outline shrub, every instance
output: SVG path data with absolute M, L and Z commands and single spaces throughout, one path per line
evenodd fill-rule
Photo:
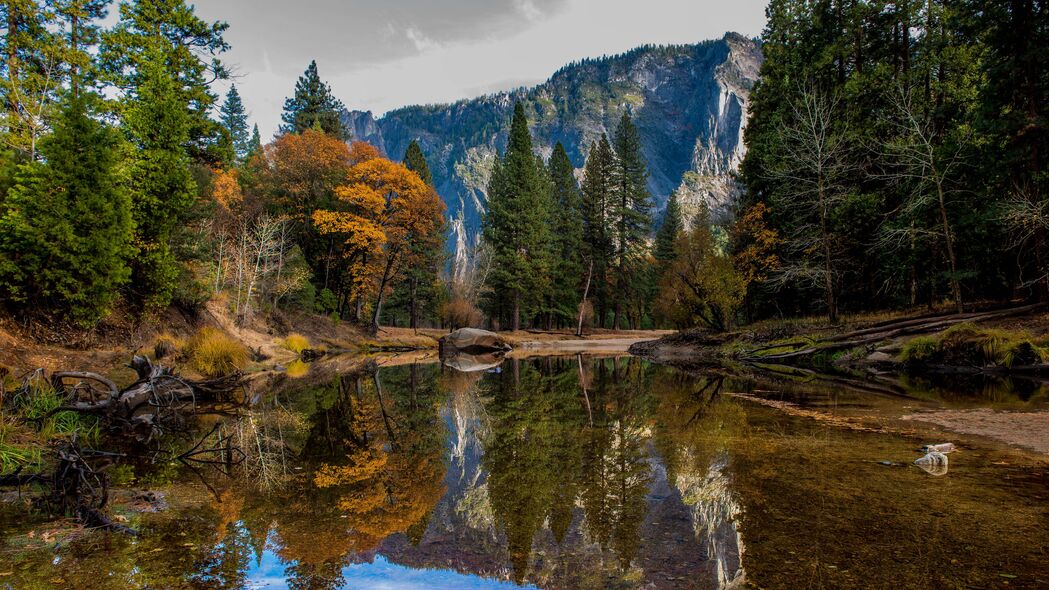
M 246 347 L 223 332 L 213 328 L 202 328 L 187 343 L 185 352 L 190 366 L 203 375 L 210 377 L 216 377 L 230 374 L 243 370 L 249 360 L 249 353 Z
M 906 363 L 917 364 L 926 364 L 934 362 L 939 350 L 938 342 L 937 338 L 929 336 L 921 336 L 908 341 L 904 346 L 901 352 L 901 360 Z
M 310 342 L 306 336 L 296 333 L 291 333 L 280 344 L 286 349 L 297 354 L 301 354 L 303 351 L 311 348 Z
M 475 305 L 466 299 L 457 297 L 449 301 L 442 306 L 441 312 L 441 316 L 446 325 L 453 329 L 465 327 L 479 327 L 483 322 L 483 315 Z

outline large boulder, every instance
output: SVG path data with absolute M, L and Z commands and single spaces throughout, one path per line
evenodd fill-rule
M 497 334 L 489 331 L 472 328 L 462 328 L 440 338 L 440 349 L 442 356 L 451 356 L 460 353 L 476 354 L 494 352 L 506 352 L 512 349 L 506 340 Z

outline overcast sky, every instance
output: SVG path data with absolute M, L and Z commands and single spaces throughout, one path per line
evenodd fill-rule
M 231 24 L 226 38 L 233 48 L 223 58 L 235 70 L 235 81 L 254 122 L 258 123 L 265 142 L 275 133 L 284 101 L 311 59 L 316 59 L 321 74 L 348 108 L 374 111 L 377 115 L 408 104 L 447 102 L 543 81 L 563 65 L 576 59 L 619 53 L 645 43 L 690 43 L 722 36 L 728 30 L 754 37 L 762 31 L 765 0 L 196 0 L 197 13 L 208 20 L 223 20 Z

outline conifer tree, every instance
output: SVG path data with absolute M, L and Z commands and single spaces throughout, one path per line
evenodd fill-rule
M 12 148 L 15 161 L 33 160 L 37 158 L 36 143 L 46 131 L 45 117 L 57 89 L 57 79 L 49 75 L 48 66 L 57 62 L 59 58 L 54 38 L 48 28 L 52 24 L 34 0 L 10 0 L 0 3 L 0 26 L 4 27 L 0 39 L 0 49 L 3 58 L 0 64 L 0 96 L 3 100 L 2 137 L 6 146 Z
M 79 96 L 82 87 L 92 85 L 97 77 L 97 69 L 90 49 L 97 45 L 101 37 L 98 22 L 106 16 L 110 0 L 45 0 L 45 7 L 53 12 L 59 25 L 58 41 L 61 46 L 62 73 L 75 99 Z
M 132 252 L 131 201 L 118 173 L 120 136 L 117 131 L 98 122 L 87 114 L 84 97 L 69 99 L 56 121 L 53 133 L 41 141 L 40 148 L 45 161 L 23 166 L 0 210 L 0 299 L 26 309 L 62 312 L 80 327 L 91 327 L 109 311 L 131 274 L 126 263 Z
M 345 108 L 342 102 L 334 97 L 329 86 L 319 76 L 316 61 L 312 61 L 305 72 L 297 81 L 293 96 L 285 100 L 281 131 L 285 133 L 300 133 L 308 129 L 318 128 L 326 133 L 340 139 L 346 139 L 346 132 L 341 120 L 341 115 Z
M 408 169 L 416 172 L 425 183 L 431 186 L 434 186 L 432 175 L 425 157 L 420 146 L 416 140 L 412 140 L 406 150 L 403 162 Z
M 609 306 L 609 274 L 615 253 L 612 228 L 611 224 L 616 190 L 614 179 L 616 164 L 615 154 L 606 136 L 602 135 L 600 140 L 591 146 L 584 173 L 584 180 L 582 185 L 584 238 L 584 251 L 586 262 L 593 265 L 593 281 L 592 290 L 596 308 L 598 325 L 603 325 Z
M 677 192 L 675 191 L 669 197 L 660 227 L 656 233 L 653 251 L 653 256 L 660 266 L 660 273 L 675 257 L 675 242 L 678 236 L 684 228 Z
M 228 158 L 228 151 L 222 146 L 223 126 L 209 115 L 218 98 L 209 85 L 215 81 L 227 79 L 229 73 L 218 57 L 230 48 L 222 36 L 229 26 L 224 22 L 209 23 L 199 18 L 184 0 L 133 0 L 120 4 L 120 19 L 114 28 L 104 33 L 100 55 L 101 67 L 108 81 L 124 92 L 119 109 L 133 108 L 142 101 L 140 88 L 145 84 L 146 78 L 153 75 L 154 60 L 159 59 L 172 83 L 173 98 L 187 115 L 188 138 L 183 144 L 192 160 L 209 165 L 217 164 Z
M 232 84 L 220 109 L 220 122 L 229 131 L 234 151 L 238 161 L 244 161 L 251 149 L 251 140 L 248 129 L 248 119 L 240 96 L 235 85 Z
M 648 171 L 641 150 L 640 136 L 628 112 L 624 114 L 615 133 L 616 164 L 614 178 L 616 185 L 616 196 L 612 214 L 615 239 L 616 297 L 613 303 L 613 329 L 618 329 L 620 313 L 624 300 L 629 301 L 636 299 L 638 292 L 646 286 L 638 281 L 642 275 L 647 237 L 651 228 L 651 198 L 647 189 Z
M 262 143 L 258 125 L 255 123 L 252 133 L 248 149 L 248 157 L 249 157 L 262 151 Z
M 416 330 L 419 326 L 420 316 L 426 311 L 433 312 L 438 299 L 438 276 L 446 258 L 445 248 L 432 248 L 433 244 L 442 244 L 445 229 L 443 223 L 433 228 L 435 234 L 427 238 L 410 242 L 408 258 L 413 262 L 405 272 L 403 280 L 395 290 L 393 299 L 403 301 L 407 311 L 409 327 Z M 433 190 L 433 183 L 428 164 L 418 143 L 414 139 L 406 150 L 403 162 L 406 168 L 414 172 Z
M 552 192 L 551 201 L 555 210 L 551 220 L 554 244 L 553 261 L 552 310 L 560 322 L 573 319 L 576 313 L 586 272 L 584 265 L 582 194 L 575 174 L 575 170 L 562 144 L 558 142 L 555 146 L 548 165 Z
M 125 111 L 124 122 L 137 148 L 135 161 L 131 165 L 130 176 L 138 253 L 133 265 L 133 290 L 142 302 L 155 310 L 165 307 L 171 302 L 180 270 L 176 259 L 170 248 L 170 238 L 193 204 L 197 189 L 189 168 L 190 160 L 184 148 L 190 137 L 190 117 L 174 81 L 165 67 L 161 51 L 155 51 L 155 59 L 144 61 L 136 99 Z
M 487 284 L 495 297 L 488 303 L 493 312 L 502 311 L 509 319 L 512 330 L 520 329 L 522 313 L 529 313 L 537 310 L 548 287 L 550 243 L 549 222 L 550 210 L 549 195 L 534 153 L 523 106 L 519 102 L 515 107 L 506 151 L 493 172 L 488 191 L 489 207 L 482 224 L 483 238 L 492 251 L 492 265 Z

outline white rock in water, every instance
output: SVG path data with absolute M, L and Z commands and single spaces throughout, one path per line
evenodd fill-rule
M 956 446 L 952 443 L 948 442 L 949 443 L 944 443 L 932 445 L 927 445 L 921 448 L 921 451 L 928 453 L 933 452 L 941 453 L 945 454 L 957 450 Z
M 931 451 L 914 462 L 914 464 L 931 475 L 940 476 L 946 474 L 948 470 L 948 459 L 946 455 L 937 451 Z

